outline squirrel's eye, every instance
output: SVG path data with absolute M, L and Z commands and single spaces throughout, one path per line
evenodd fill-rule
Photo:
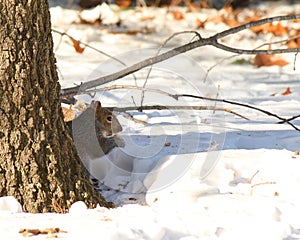
M 112 122 L 112 116 L 110 114 L 108 117 L 107 115 L 107 120 L 108 122 Z

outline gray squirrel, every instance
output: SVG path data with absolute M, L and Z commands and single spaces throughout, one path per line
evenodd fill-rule
M 115 115 L 107 109 L 102 107 L 100 101 L 92 101 L 89 107 L 84 111 L 75 119 L 66 123 L 69 129 L 74 141 L 78 154 L 88 171 L 91 172 L 91 168 L 93 160 L 99 159 L 110 152 L 113 148 L 118 147 L 125 148 L 125 141 L 116 133 L 122 131 L 122 127 L 119 122 Z

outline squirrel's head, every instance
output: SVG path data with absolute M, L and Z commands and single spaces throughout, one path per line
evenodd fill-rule
M 122 131 L 122 127 L 119 122 L 117 118 L 112 112 L 107 109 L 102 107 L 100 101 L 92 101 L 91 106 L 94 110 L 95 111 L 95 115 L 96 121 L 98 121 L 102 129 L 103 135 L 107 136 L 111 136 L 111 135 L 119 132 Z

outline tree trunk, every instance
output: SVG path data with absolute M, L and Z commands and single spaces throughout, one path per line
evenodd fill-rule
M 44 212 L 67 209 L 74 201 L 82 200 L 90 207 L 95 207 L 98 203 L 102 206 L 110 206 L 91 185 L 85 173 L 81 162 L 77 154 L 73 143 L 64 124 L 60 103 L 60 90 L 53 51 L 53 46 L 50 21 L 50 14 L 48 8 L 48 1 L 42 0 L 0 0 L 0 196 L 12 195 L 18 199 L 22 205 L 24 211 L 35 212 Z

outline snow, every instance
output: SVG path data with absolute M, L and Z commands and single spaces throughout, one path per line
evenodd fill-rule
M 103 170 L 103 159 L 93 162 L 93 176 L 100 178 L 99 192 L 118 206 L 113 209 L 99 207 L 89 210 L 83 202 L 74 203 L 67 214 L 38 214 L 22 213 L 20 204 L 12 197 L 0 197 L 0 227 L 1 239 L 21 239 L 20 229 L 33 229 L 58 228 L 64 231 L 57 234 L 60 239 L 177 239 L 185 240 L 204 239 L 300 239 L 300 174 L 300 157 L 299 152 L 300 134 L 287 124 L 277 124 L 277 119 L 250 109 L 217 103 L 216 107 L 227 107 L 251 120 L 246 120 L 222 111 L 174 110 L 149 110 L 142 113 L 136 111 L 130 112 L 134 117 L 147 123 L 133 122 L 122 113 L 117 116 L 124 129 L 121 135 L 126 142 L 126 148 L 113 150 L 106 158 L 108 164 L 105 179 L 98 169 Z M 252 59 L 252 56 L 240 56 L 223 61 L 210 71 L 209 78 L 204 82 L 205 70 L 231 54 L 209 47 L 203 47 L 156 65 L 153 69 L 146 87 L 159 89 L 171 93 L 184 93 L 221 98 L 244 103 L 262 108 L 284 117 L 298 115 L 300 100 L 299 61 L 293 66 L 294 54 L 282 55 L 291 63 L 284 67 L 277 66 L 256 68 L 250 65 L 234 65 L 230 63 L 237 59 Z M 132 35 L 108 33 L 112 26 L 102 28 L 98 26 L 75 24 L 79 22 L 79 17 L 98 15 L 107 5 L 86 12 L 60 7 L 53 0 L 51 10 L 53 28 L 69 34 L 104 52 L 117 57 L 128 65 L 155 55 L 160 44 L 173 33 L 194 28 L 196 18 L 204 19 L 217 13 L 214 9 L 201 12 L 188 12 L 180 8 L 187 18 L 181 21 L 173 20 L 171 12 L 166 9 L 143 8 L 109 12 L 109 16 L 119 17 L 127 29 L 154 29 L 153 33 Z M 88 48 L 81 55 L 75 51 L 69 38 L 53 33 L 61 84 L 64 88 L 123 68 L 124 66 Z M 100 99 L 104 106 L 128 107 L 141 104 L 141 92 L 133 89 L 119 90 L 99 92 L 93 98 Z M 184 98 L 177 101 L 156 92 L 146 92 L 144 101 L 145 105 L 190 106 L 215 106 L 214 102 Z M 235 37 L 226 41 L 236 47 L 253 48 L 263 42 L 270 41 L 269 36 L 256 40 L 250 32 L 243 31 L 245 38 Z M 143 85 L 149 68 L 135 74 L 137 80 L 130 76 L 111 84 Z M 293 7 L 286 5 L 281 8 L 262 6 L 272 16 L 300 10 L 299 4 Z M 203 36 L 208 36 L 226 28 L 223 23 L 216 25 L 211 23 L 203 30 Z M 167 47 L 173 47 L 191 41 L 191 34 L 173 39 Z M 79 98 L 85 102 L 91 102 L 91 96 L 83 95 Z M 282 96 L 288 86 L 292 91 L 291 95 Z M 32 239 L 44 239 L 46 235 L 37 235 Z M 292 122 L 299 127 L 299 119 Z
M 4 212 L 15 213 L 21 213 L 22 211 L 22 207 L 21 205 L 14 197 L 10 196 L 5 196 L 0 198 L 0 210 Z

